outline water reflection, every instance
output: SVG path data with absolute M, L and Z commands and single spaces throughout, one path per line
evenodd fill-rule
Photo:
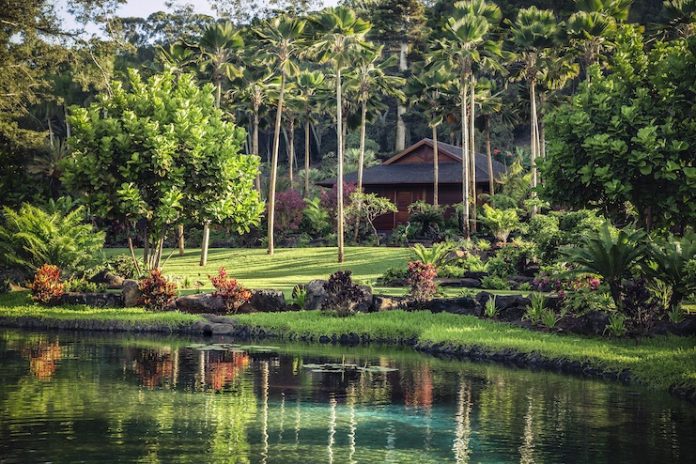
M 8 331 L 0 332 L 0 462 L 74 461 L 109 462 L 117 455 L 121 461 L 269 463 L 456 462 L 689 462 L 696 448 L 696 410 L 692 405 L 660 395 L 609 384 L 491 366 L 442 361 L 402 351 L 380 352 L 375 349 L 295 346 L 265 347 L 202 344 L 186 340 L 34 334 Z

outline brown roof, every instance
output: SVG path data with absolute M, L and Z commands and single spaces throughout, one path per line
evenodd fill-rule
M 413 184 L 434 184 L 434 179 L 432 163 L 403 164 L 394 162 L 410 153 L 417 148 L 423 145 L 433 146 L 432 140 L 426 138 L 411 146 L 379 165 L 365 169 L 363 173 L 363 185 Z M 459 161 L 459 163 L 439 163 L 439 184 L 462 184 L 461 147 L 438 142 L 438 149 L 440 153 Z M 487 156 L 479 153 L 476 156 L 476 183 L 489 183 Z M 506 171 L 506 167 L 501 163 L 493 160 L 493 170 L 494 176 L 497 180 Z M 352 172 L 344 175 L 344 181 L 348 183 L 357 183 L 357 172 Z M 321 180 L 317 185 L 329 187 L 335 185 L 335 178 Z

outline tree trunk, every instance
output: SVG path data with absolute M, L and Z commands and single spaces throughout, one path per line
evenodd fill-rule
M 178 232 L 177 236 L 178 240 L 178 244 L 179 256 L 183 256 L 185 252 L 185 242 L 184 229 L 184 225 L 179 223 L 178 228 Z
M 259 112 L 258 108 L 254 108 L 253 120 L 252 133 L 252 153 L 256 155 L 260 156 L 259 149 Z M 255 183 L 257 191 L 261 194 L 261 180 L 260 167 L 257 174 Z
M 486 151 L 488 168 L 489 184 L 489 194 L 494 196 L 495 192 L 495 181 L 493 171 L 493 167 L 491 145 L 491 138 L 490 117 L 488 114 L 485 118 L 485 135 Z
M 274 255 L 274 223 L 275 203 L 276 185 L 279 149 L 280 135 L 284 97 L 286 73 L 282 71 L 278 105 L 276 115 L 274 133 L 274 141 L 271 164 L 271 169 L 269 183 L 268 208 L 268 229 L 267 233 L 268 245 L 267 251 L 269 255 Z
M 220 108 L 221 102 L 221 86 L 222 82 L 218 79 L 216 82 L 216 98 L 215 103 L 217 108 Z
M 305 121 L 304 127 L 305 133 L 305 148 L 304 171 L 304 197 L 306 198 L 309 193 L 309 182 L 310 160 L 311 153 L 310 150 L 310 125 L 309 116 Z
M 340 67 L 336 68 L 336 78 L 337 122 L 337 153 L 337 201 L 337 227 L 338 263 L 344 263 L 344 236 L 343 185 L 343 134 L 342 99 L 341 76 Z
M 67 108 L 64 104 L 63 106 L 65 118 L 66 134 L 66 139 L 70 139 L 71 135 L 71 128 L 68 117 L 68 112 Z
M 395 151 L 401 151 L 405 149 L 406 137 L 406 126 L 402 117 L 406 111 L 406 107 L 399 102 L 397 105 L 397 113 L 396 124 L 397 122 L 396 132 Z M 407 57 L 408 45 L 405 41 L 400 44 L 399 59 L 399 69 L 403 74 L 408 68 Z
M 469 190 L 469 167 L 468 156 L 469 150 L 468 141 L 469 143 L 467 108 L 468 86 L 466 79 L 463 79 L 460 94 L 462 141 L 462 193 L 463 211 L 462 226 L 463 232 L 466 238 L 470 238 L 470 229 L 469 225 L 470 217 Z
M 545 156 L 545 136 L 544 115 L 544 111 L 546 98 L 544 92 L 541 92 L 539 96 L 539 108 L 540 116 L 537 123 L 538 127 L 539 145 L 539 157 L 543 159 Z M 540 179 L 539 179 L 540 183 L 544 182 Z
M 470 173 L 471 181 L 472 206 L 471 215 L 471 230 L 476 232 L 477 228 L 477 194 L 476 171 L 476 156 L 475 133 L 475 80 L 472 79 L 470 93 L 470 157 L 471 169 Z
M 203 266 L 207 265 L 208 253 L 209 242 L 210 228 L 210 221 L 206 220 L 203 225 L 203 232 L 200 261 L 199 265 Z
M 127 240 L 128 242 L 128 247 L 133 261 L 134 267 L 138 275 L 139 276 L 143 274 L 136 256 L 132 238 L 129 233 Z
M 143 258 L 144 264 L 148 271 L 150 269 L 149 262 L 149 244 L 148 229 L 147 225 L 145 225 L 143 233 L 143 240 L 144 244 L 143 251 Z
M 536 90 L 535 79 L 530 79 L 530 93 L 531 113 L 530 118 L 531 154 L 530 162 L 531 162 L 532 177 L 531 184 L 533 189 L 536 189 L 538 182 L 538 176 L 536 164 L 536 160 L 538 152 L 538 136 L 537 117 L 536 94 Z M 536 214 L 537 207 L 533 205 L 531 213 L 532 215 Z M 536 196 L 536 192 L 532 192 L 532 197 Z
M 366 127 L 366 123 L 367 103 L 364 98 L 361 104 L 360 143 L 359 151 L 358 172 L 358 181 L 357 188 L 358 192 L 362 192 L 363 180 L 365 149 Z
M 438 140 L 437 125 L 433 125 L 432 128 L 433 152 L 434 153 L 433 160 L 433 180 L 434 178 L 433 186 L 433 205 L 438 206 L 439 204 L 439 149 Z
M 288 160 L 290 189 L 294 191 L 294 160 L 295 156 L 294 149 L 294 118 L 290 118 L 288 123 L 289 125 L 287 134 L 288 146 Z

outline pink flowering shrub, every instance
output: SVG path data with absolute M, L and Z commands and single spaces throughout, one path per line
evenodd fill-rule
M 305 208 L 305 202 L 300 193 L 295 190 L 287 190 L 276 195 L 275 214 L 274 230 L 281 233 L 286 232 L 295 232 L 299 227 L 303 217 L 303 212 Z

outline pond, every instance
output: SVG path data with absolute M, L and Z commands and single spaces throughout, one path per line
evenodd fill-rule
M 330 463 L 561 462 L 662 463 L 693 462 L 696 447 L 696 406 L 667 395 L 615 384 L 497 366 L 441 360 L 404 349 L 302 345 L 252 345 L 215 340 L 118 335 L 25 332 L 0 329 L 0 462 L 131 462 Z

